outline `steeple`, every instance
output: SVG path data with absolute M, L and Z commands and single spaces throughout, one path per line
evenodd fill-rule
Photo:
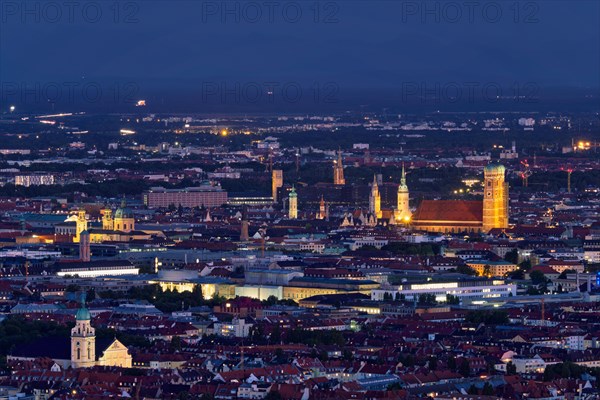
M 91 315 L 85 304 L 85 295 L 83 292 L 80 299 L 81 305 L 76 314 L 76 321 L 75 326 L 71 331 L 71 366 L 74 368 L 84 368 L 94 366 L 96 362 L 95 349 L 95 330 L 91 325 Z
M 402 165 L 402 172 L 400 186 L 407 189 L 406 180 L 405 166 L 403 162 Z
M 298 201 L 297 197 L 298 197 L 294 186 L 292 186 L 292 188 L 289 194 L 289 206 L 288 215 L 290 219 L 297 219 L 298 217 L 298 205 L 297 201 Z
M 405 224 L 409 223 L 412 215 L 409 206 L 409 192 L 408 187 L 406 181 L 406 175 L 405 166 L 403 162 L 402 169 L 402 173 L 399 187 L 397 193 L 397 205 L 396 209 L 394 213 L 394 219 L 396 223 L 403 223 Z
M 382 214 L 381 209 L 381 199 L 376 176 L 375 174 L 373 181 L 371 185 L 371 190 L 369 200 L 369 211 L 376 219 L 381 218 Z
M 334 185 L 345 185 L 344 170 L 342 158 L 342 153 L 340 148 L 337 153 L 337 159 L 334 163 L 333 171 L 334 173 Z

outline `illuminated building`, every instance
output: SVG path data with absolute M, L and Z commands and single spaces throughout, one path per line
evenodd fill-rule
M 134 266 L 129 260 L 100 260 L 98 261 L 70 262 L 69 263 L 59 264 L 59 268 L 57 275 L 62 277 L 67 276 L 77 276 L 81 278 L 94 278 L 102 276 L 139 275 L 139 268 Z
M 375 175 L 373 181 L 371 185 L 371 190 L 369 200 L 369 212 L 378 219 L 382 217 L 381 204 L 381 199 L 379 189 Z
M 342 155 L 341 151 L 342 150 L 338 151 L 338 156 L 336 161 L 334 161 L 333 173 L 334 175 L 334 185 L 345 185 L 344 170 L 342 159 Z
M 15 185 L 28 187 L 32 186 L 47 185 L 51 185 L 55 184 L 55 177 L 52 175 L 34 174 L 29 175 L 19 175 L 15 176 Z
M 278 189 L 283 186 L 283 171 L 281 170 L 273 170 L 272 173 L 272 192 L 273 202 L 277 204 L 278 198 Z
M 76 314 L 76 322 L 75 326 L 71 331 L 70 356 L 70 366 L 73 368 L 87 368 L 95 366 L 113 366 L 125 368 L 132 368 L 132 356 L 130 355 L 126 346 L 116 339 L 112 339 L 107 346 L 96 341 L 95 329 L 91 325 L 91 314 L 82 301 L 82 305 Z
M 160 187 L 155 187 L 143 194 L 144 204 L 149 208 L 169 207 L 171 205 L 193 208 L 196 207 L 219 207 L 228 202 L 228 193 L 219 186 L 215 186 L 208 184 L 203 184 L 202 186 L 182 189 L 167 189 Z
M 405 168 L 403 164 L 402 171 L 401 181 L 398 188 L 397 197 L 397 207 L 394 214 L 394 218 L 397 223 L 406 223 L 410 222 L 411 216 L 411 212 L 409 206 L 409 191 L 406 182 L 406 177 Z
M 494 163 L 486 166 L 484 170 L 484 189 L 483 212 L 483 228 L 484 234 L 495 228 L 508 228 L 508 183 L 505 183 L 505 169 L 503 165 Z
M 499 277 L 505 276 L 509 273 L 518 270 L 518 265 L 505 261 L 476 260 L 471 260 L 466 262 L 467 265 L 476 271 L 478 276 Z
M 75 236 L 72 240 L 76 243 L 79 243 L 80 239 L 80 236 L 83 231 L 87 230 L 87 225 L 86 214 L 85 210 L 78 210 L 76 220 L 76 227 Z
M 297 219 L 298 217 L 298 201 L 297 194 L 294 187 L 293 186 L 289 195 L 289 209 L 288 213 L 290 219 Z
M 321 196 L 321 198 L 319 206 L 319 211 L 317 215 L 317 219 L 323 220 L 328 218 L 328 211 L 323 196 Z
M 397 296 L 401 296 L 408 301 L 418 301 L 421 295 L 434 295 L 438 302 L 447 302 L 447 295 L 451 295 L 457 297 L 462 301 L 470 302 L 474 301 L 512 296 L 516 295 L 516 284 L 506 284 L 504 280 L 496 280 L 476 278 L 469 279 L 442 281 L 428 281 L 416 283 L 409 283 L 384 289 L 376 289 L 371 291 L 371 300 L 383 301 L 386 294 L 394 300 Z
M 449 233 L 486 233 L 495 228 L 508 228 L 508 185 L 505 181 L 505 167 L 499 164 L 493 163 L 486 166 L 484 170 L 484 201 L 442 200 L 423 200 L 413 216 L 411 225 L 416 229 L 432 232 Z
M 78 311 L 77 310 L 75 327 L 71 329 L 71 364 L 73 368 L 80 368 L 91 367 L 95 365 L 96 358 L 95 355 L 95 330 L 91 325 L 91 315 L 83 303 L 81 307 Z

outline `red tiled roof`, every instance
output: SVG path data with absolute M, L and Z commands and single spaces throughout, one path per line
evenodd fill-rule
M 480 201 L 443 200 L 442 200 L 423 200 L 413 216 L 413 221 L 451 221 L 480 222 L 483 218 L 483 203 Z

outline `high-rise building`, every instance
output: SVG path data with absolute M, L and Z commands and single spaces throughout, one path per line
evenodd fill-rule
M 371 190 L 369 200 L 369 211 L 372 215 L 378 219 L 382 217 L 381 204 L 381 199 L 379 189 L 377 182 L 376 176 L 375 175 L 373 181 L 371 185 Z
M 483 211 L 483 232 L 487 233 L 493 228 L 508 228 L 508 183 L 505 182 L 505 167 L 497 163 L 491 163 L 484 168 L 484 188 Z
M 341 150 L 339 150 L 337 159 L 334 163 L 333 171 L 334 177 L 334 185 L 345 185 L 344 170 Z
M 409 191 L 406 182 L 406 176 L 404 164 L 403 163 L 402 169 L 402 173 L 400 185 L 399 184 L 397 195 L 397 207 L 394 216 L 397 223 L 406 223 L 410 222 L 411 216 L 411 212 L 409 206 Z
M 272 173 L 272 195 L 274 203 L 277 203 L 278 199 L 278 189 L 283 186 L 283 171 L 281 170 L 273 170 Z
M 160 187 L 156 187 L 152 188 L 148 191 L 143 193 L 144 204 L 150 208 L 167 207 L 172 205 L 186 207 L 219 207 L 228 202 L 228 193 L 218 185 L 207 184 L 203 184 L 198 187 L 191 187 L 183 189 L 167 189 Z
M 292 219 L 297 219 L 298 217 L 298 201 L 297 194 L 294 187 L 292 187 L 291 191 L 289 194 L 289 218 Z

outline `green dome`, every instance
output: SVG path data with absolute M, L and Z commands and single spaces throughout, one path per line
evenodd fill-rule
M 118 208 L 115 213 L 115 218 L 133 218 L 133 212 L 128 208 Z
M 502 164 L 498 163 L 491 163 L 487 165 L 484 170 L 485 173 L 497 173 L 504 174 L 505 170 L 505 168 Z
M 127 218 L 134 218 L 132 210 L 126 207 L 126 203 L 124 199 L 123 199 L 121 203 L 121 205 L 115 212 L 114 218 L 122 218 L 120 219 Z
M 89 311 L 86 307 L 79 308 L 76 314 L 76 320 L 80 321 L 85 320 L 91 320 L 91 315 Z

